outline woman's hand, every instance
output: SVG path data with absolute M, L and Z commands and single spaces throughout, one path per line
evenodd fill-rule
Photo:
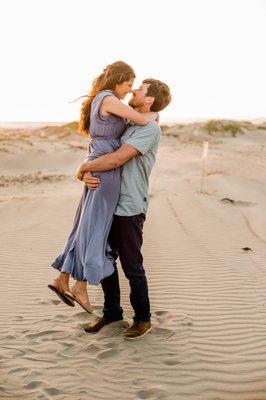
M 149 111 L 151 112 L 143 113 L 141 114 L 145 116 L 145 117 L 150 119 L 149 123 L 150 122 L 154 122 L 153 121 L 159 122 L 159 113 L 157 112 Z
M 85 184 L 89 189 L 94 190 L 98 187 L 100 183 L 100 179 L 96 177 L 93 176 L 91 172 L 85 172 L 83 176 L 83 180 Z
M 159 123 L 159 113 L 157 112 L 150 112 L 149 114 L 152 116 L 153 120 Z

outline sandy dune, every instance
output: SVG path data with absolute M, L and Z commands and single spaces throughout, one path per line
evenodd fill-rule
M 57 141 L 52 138 L 40 139 L 31 134 L 32 145 L 8 143 L 1 153 L 1 174 L 0 199 L 1 235 L 0 265 L 1 269 L 0 322 L 0 399 L 47 400 L 102 400 L 106 399 L 127 400 L 266 400 L 266 225 L 266 137 L 264 131 L 254 131 L 235 138 L 227 137 L 211 142 L 203 193 L 199 193 L 202 144 L 191 139 L 187 142 L 174 137 L 164 137 L 160 147 L 157 164 L 152 176 L 150 208 L 145 228 L 143 253 L 148 277 L 153 316 L 153 331 L 137 341 L 124 341 L 120 335 L 131 320 L 132 314 L 128 299 L 128 283 L 121 272 L 122 300 L 126 320 L 106 327 L 97 335 L 86 334 L 82 329 L 82 324 L 97 317 L 86 314 L 78 305 L 73 309 L 64 305 L 47 288 L 47 283 L 57 274 L 49 266 L 64 244 L 71 225 L 82 187 L 73 177 L 76 165 L 84 157 L 84 151 L 68 143 L 85 143 L 85 139 L 74 138 Z M 101 315 L 102 297 L 101 287 L 89 287 L 90 298 L 97 315 Z

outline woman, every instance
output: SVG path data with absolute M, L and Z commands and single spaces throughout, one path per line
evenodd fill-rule
M 87 311 L 91 313 L 92 309 L 87 295 L 87 282 L 97 286 L 104 278 L 112 274 L 114 270 L 112 258 L 110 254 L 111 249 L 107 242 L 108 236 L 119 195 L 120 187 L 120 167 L 113 170 L 94 174 L 101 179 L 101 184 L 95 192 L 85 186 L 76 214 L 73 227 L 68 239 L 63 253 L 58 256 L 52 266 L 60 271 L 59 275 L 48 287 L 56 293 L 66 304 L 73 306 L 75 300 Z M 92 139 L 88 159 L 92 160 L 104 154 L 115 151 L 121 146 L 120 138 L 126 128 L 126 119 L 143 126 L 156 119 L 158 114 L 153 112 L 141 114 L 120 102 L 131 91 L 135 76 L 133 69 L 121 60 L 106 67 L 101 75 L 96 78 L 87 99 L 83 104 L 81 111 L 80 128 L 83 133 L 89 134 Z M 69 284 L 69 278 L 70 274 L 76 281 L 70 291 Z

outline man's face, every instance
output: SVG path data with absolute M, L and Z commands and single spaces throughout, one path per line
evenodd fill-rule
M 138 89 L 136 89 L 132 90 L 133 94 L 132 93 L 132 97 L 129 101 L 128 105 L 132 107 L 133 108 L 138 108 L 143 106 L 146 102 L 148 97 L 146 95 L 150 84 L 144 83 L 142 83 Z

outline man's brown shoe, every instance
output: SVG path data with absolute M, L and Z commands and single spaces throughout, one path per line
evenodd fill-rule
M 147 322 L 141 321 L 139 322 L 134 322 L 132 326 L 131 326 L 124 332 L 123 337 L 126 339 L 136 339 L 141 337 L 148 333 L 151 329 L 151 322 Z
M 92 324 L 89 323 L 83 326 L 83 329 L 88 333 L 96 333 L 102 329 L 105 326 L 113 322 L 117 322 L 115 321 L 106 321 L 104 317 L 101 317 L 96 323 L 92 323 Z

